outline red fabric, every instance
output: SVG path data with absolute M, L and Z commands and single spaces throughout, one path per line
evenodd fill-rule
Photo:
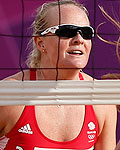
M 9 140 L 6 146 L 5 150 L 16 150 L 18 147 L 18 150 L 41 150 L 40 148 L 42 148 L 42 150 L 45 150 L 48 148 L 57 149 L 72 149 L 87 150 L 93 147 L 97 139 L 98 133 L 98 123 L 92 106 L 86 105 L 85 108 L 85 114 L 84 123 L 80 133 L 75 139 L 70 141 L 64 142 L 58 142 L 50 139 L 45 136 L 41 131 L 38 126 L 35 115 L 35 107 L 33 106 L 26 106 L 19 120 L 14 127 L 6 136 Z M 26 127 L 29 123 L 29 127 L 28 128 Z M 26 132 L 20 132 L 20 130 L 24 131 Z M 28 134 L 28 131 L 31 133 L 33 134 Z
M 64 142 L 60 142 L 52 140 L 46 137 L 40 130 L 36 120 L 35 111 L 35 106 L 26 106 L 20 118 L 16 124 L 10 132 L 4 137 L 0 139 L 0 149 L 3 150 L 49 150 L 47 149 L 52 150 L 64 149 L 69 150 L 77 149 L 82 150 L 94 150 L 94 146 L 96 142 L 98 136 L 98 132 L 99 132 L 97 119 L 92 106 L 86 105 L 85 108 L 85 115 L 83 125 L 81 130 L 78 136 L 74 139 L 70 141 Z M 32 70 L 30 74 L 33 76 L 29 79 L 35 79 L 35 70 Z M 82 74 L 81 73 L 79 74 L 80 80 L 83 80 Z
M 84 79 L 81 73 L 79 71 L 79 78 L 80 80 L 84 80 Z
M 30 80 L 36 80 L 36 69 L 30 69 Z

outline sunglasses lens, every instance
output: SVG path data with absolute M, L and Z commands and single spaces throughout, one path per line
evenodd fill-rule
M 85 39 L 92 39 L 94 33 L 93 32 L 92 28 L 88 27 L 81 27 L 80 31 L 81 29 L 81 33 L 80 33 L 84 40 Z
M 72 37 L 76 36 L 77 30 L 76 30 L 70 25 L 62 25 L 64 26 L 60 26 L 59 29 L 57 29 L 55 34 L 60 37 L 72 38 Z
M 71 25 L 62 25 L 64 26 L 60 26 L 59 29 L 56 30 L 55 34 L 60 37 L 72 38 L 72 37 L 76 36 L 77 32 L 81 33 L 80 34 L 83 38 L 84 39 L 91 39 L 93 35 L 93 30 L 89 27 L 79 27 Z

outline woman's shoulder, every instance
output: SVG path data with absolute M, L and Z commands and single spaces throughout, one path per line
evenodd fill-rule
M 115 126 L 117 118 L 117 114 L 116 105 L 95 105 L 93 106 L 95 114 L 96 115 L 99 126 L 99 135 L 101 133 L 105 124 L 107 124 L 109 127 L 108 128 L 112 127 L 110 126 Z
M 106 105 L 95 105 L 93 106 L 95 113 L 97 117 L 98 118 L 103 119 L 103 120 L 107 118 L 112 116 L 116 116 L 117 114 L 117 110 L 116 105 L 110 105 L 104 104 Z
M 2 80 L 5 81 L 17 81 L 18 79 L 18 81 L 22 80 L 22 79 L 24 75 L 24 80 L 29 80 L 30 78 L 30 71 L 28 70 L 24 70 L 23 72 L 19 72 L 4 79 Z
M 106 114 L 106 115 L 116 111 L 116 105 L 110 105 L 104 104 L 106 105 L 93 105 L 93 107 L 96 113 L 101 114 Z
M 0 106 L 0 137 L 1 137 L 8 133 L 13 127 L 19 119 L 23 111 L 25 106 Z
M 85 80 L 89 81 L 95 79 L 93 77 L 83 72 L 81 72 L 82 75 L 84 79 Z

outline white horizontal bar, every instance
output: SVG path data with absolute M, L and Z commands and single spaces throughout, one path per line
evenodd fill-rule
M 110 104 L 114 105 L 112 104 L 116 105 L 120 105 L 120 101 L 118 100 L 112 100 L 108 102 L 108 100 L 101 100 L 103 101 L 99 100 L 101 101 L 97 100 L 96 101 L 94 100 L 84 100 L 86 101 L 82 100 L 77 101 L 75 100 L 69 100 L 71 101 L 65 100 L 67 101 L 63 100 L 58 102 L 59 101 L 55 101 L 51 100 L 53 101 L 46 100 L 48 101 L 36 100 L 29 101 L 25 100 L 27 101 L 23 100 L 25 101 L 0 101 L 0 105 L 2 106 L 5 105 L 3 106 L 8 105 L 112 105 Z
M 62 80 L 60 81 L 23 81 L 25 82 L 19 81 L 0 81 L 0 105 L 35 105 L 39 104 L 43 105 L 58 104 L 56 105 L 62 104 L 66 105 L 67 104 L 120 104 L 120 80 L 104 80 L 86 81 L 82 81 Z

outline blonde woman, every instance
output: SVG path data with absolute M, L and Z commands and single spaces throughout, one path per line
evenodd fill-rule
M 104 105 L 97 106 L 99 105 L 92 106 L 86 105 L 69 105 L 54 106 L 51 105 L 47 106 L 10 106 L 0 107 L 0 149 L 11 150 L 38 150 L 45 149 L 43 150 L 54 149 L 68 149 L 91 150 L 113 150 L 116 145 L 116 107 L 112 105 L 108 106 Z M 30 68 L 36 68 L 36 70 L 30 70 L 24 71 L 24 80 L 56 80 L 56 76 L 58 80 L 93 80 L 93 78 L 80 70 L 85 67 L 88 61 L 92 45 L 91 40 L 94 35 L 94 29 L 90 25 L 86 8 L 82 5 L 73 0 L 62 0 L 60 1 L 51 1 L 48 3 L 46 3 L 39 8 L 38 13 L 33 24 L 33 35 L 36 36 L 32 39 L 33 49 L 31 53 L 28 58 L 27 62 Z M 22 76 L 22 72 L 17 74 L 5 80 L 21 80 Z

